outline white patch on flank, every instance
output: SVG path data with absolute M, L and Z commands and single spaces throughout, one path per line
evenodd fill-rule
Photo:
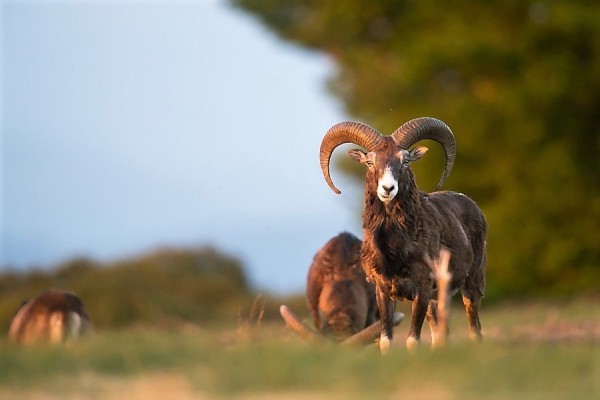
M 73 340 L 77 340 L 81 333 L 83 329 L 82 325 L 82 320 L 79 314 L 71 311 L 68 314 L 68 324 L 67 328 L 68 330 L 66 335 L 66 339 Z
M 398 182 L 394 177 L 391 169 L 388 165 L 385 170 L 382 176 L 378 182 L 377 194 L 379 198 L 382 202 L 386 203 L 390 201 L 395 197 L 398 192 Z M 388 192 L 385 188 L 394 188 Z
M 29 301 L 20 308 L 11 323 L 8 336 L 13 340 L 18 340 L 19 335 L 22 328 L 27 322 L 26 318 L 28 314 L 28 311 L 31 307 L 31 301 Z
M 63 341 L 65 331 L 64 320 L 62 312 L 54 312 L 49 315 L 48 320 L 48 334 L 50 343 L 59 343 Z

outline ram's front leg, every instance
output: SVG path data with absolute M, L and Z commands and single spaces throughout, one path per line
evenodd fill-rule
M 413 300 L 412 305 L 412 312 L 411 325 L 408 336 L 406 344 L 408 350 L 412 350 L 416 348 L 420 341 L 421 332 L 423 323 L 426 315 L 429 301 L 430 300 L 421 294 L 417 294 Z
M 380 352 L 383 354 L 387 353 L 393 338 L 393 321 L 395 306 L 395 302 L 391 297 L 389 292 L 386 287 L 382 287 L 379 283 L 376 286 L 376 297 L 381 320 L 381 332 L 379 345 L 380 347 Z

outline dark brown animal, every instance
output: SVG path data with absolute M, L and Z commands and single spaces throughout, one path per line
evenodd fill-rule
M 58 343 L 73 340 L 92 331 L 92 322 L 80 298 L 73 293 L 55 289 L 44 292 L 35 298 L 26 302 L 18 311 L 11 323 L 8 336 L 9 342 L 26 345 L 38 343 Z
M 352 234 L 344 232 L 331 239 L 317 252 L 309 269 L 306 294 L 315 329 L 320 336 L 326 337 L 336 342 L 365 344 L 373 341 L 379 334 L 378 310 L 375 295 L 375 286 L 367 281 L 360 262 L 360 251 L 362 242 Z M 282 306 L 281 313 L 288 325 L 302 337 L 309 340 L 315 337 L 314 333 L 308 328 L 286 307 Z M 402 318 L 402 313 L 397 313 L 395 323 L 399 323 Z
M 389 136 L 384 136 L 370 126 L 357 122 L 343 122 L 332 127 L 323 138 L 320 151 L 320 161 L 324 176 L 331 189 L 340 193 L 331 180 L 329 172 L 330 157 L 334 149 L 342 143 L 353 143 L 365 148 L 366 152 L 359 149 L 352 150 L 348 153 L 354 160 L 367 166 L 365 186 L 363 221 L 364 240 L 361 253 L 362 265 L 368 279 L 376 285 L 376 295 L 382 322 L 380 349 L 384 353 L 392 343 L 392 319 L 396 298 L 412 302 L 412 317 L 406 346 L 410 349 L 419 343 L 423 321 L 427 317 L 432 333 L 432 340 L 435 346 L 437 327 L 437 315 L 435 269 L 442 248 L 447 248 L 451 254 L 449 269 L 451 276 L 449 296 L 461 290 L 472 338 L 480 338 L 479 304 L 485 289 L 485 254 L 487 225 L 482 212 L 473 201 L 463 194 L 449 191 L 425 193 L 418 190 L 409 163 L 421 158 L 428 151 L 426 147 L 409 148 L 425 138 L 442 144 L 446 158 L 445 169 L 436 189 L 442 185 L 452 169 L 456 153 L 454 136 L 446 124 L 434 118 L 417 118 L 404 124 Z
M 360 262 L 360 251 L 362 242 L 352 234 L 344 232 L 328 241 L 326 245 L 317 252 L 309 269 L 306 293 L 315 328 L 321 333 L 337 340 L 344 340 L 363 329 L 377 320 L 377 304 L 375 298 L 375 286 L 367 280 Z

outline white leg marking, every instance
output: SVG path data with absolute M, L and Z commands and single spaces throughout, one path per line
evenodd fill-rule
M 414 337 L 413 336 L 409 336 L 406 342 L 407 349 L 410 351 L 411 351 L 415 350 L 418 346 L 419 345 L 419 341 Z
M 391 344 L 391 340 L 384 334 L 382 334 L 380 338 L 379 347 L 380 345 L 380 351 L 382 355 L 388 354 L 387 353 Z

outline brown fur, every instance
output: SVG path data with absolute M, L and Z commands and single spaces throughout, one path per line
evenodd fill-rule
M 341 341 L 360 331 L 377 320 L 377 308 L 374 285 L 367 282 L 360 260 L 361 241 L 352 234 L 345 232 L 333 238 L 322 248 L 317 252 L 310 267 L 307 282 L 307 297 L 315 328 L 320 332 L 325 335 Z
M 81 335 L 89 333 L 92 329 L 92 322 L 80 298 L 73 293 L 54 289 L 44 292 L 35 298 L 25 303 L 18 311 L 13 319 L 9 330 L 8 339 L 11 342 L 26 345 L 38 343 L 58 343 L 76 339 Z
M 434 265 L 443 246 L 451 252 L 449 271 L 452 275 L 449 290 L 451 294 L 462 291 L 472 336 L 481 337 L 478 313 L 479 304 L 485 288 L 485 253 L 487 224 L 481 211 L 473 201 L 460 193 L 445 191 L 428 194 L 418 190 L 408 163 L 419 158 L 427 149 L 402 154 L 392 138 L 386 136 L 368 157 L 377 160 L 368 170 L 366 178 L 363 221 L 364 239 L 361 256 L 363 267 L 368 279 L 376 285 L 377 299 L 382 320 L 382 335 L 391 340 L 393 334 L 391 321 L 394 309 L 394 298 L 412 302 L 412 319 L 407 343 L 410 347 L 420 340 L 422 324 L 426 315 L 433 331 L 437 329 L 436 291 Z M 398 182 L 398 193 L 390 202 L 384 204 L 377 196 L 378 179 L 386 168 L 390 168 Z M 352 159 L 364 163 L 368 156 L 358 149 L 350 152 Z

